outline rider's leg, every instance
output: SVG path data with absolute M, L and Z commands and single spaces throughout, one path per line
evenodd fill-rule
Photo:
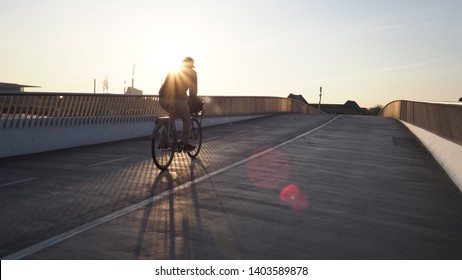
M 186 147 L 186 145 L 190 145 L 190 141 L 189 136 L 190 138 L 191 117 L 189 107 L 186 101 L 176 101 L 176 113 L 181 119 L 183 123 L 182 138 L 183 143 Z
M 159 104 L 161 108 L 168 112 L 170 112 L 171 111 L 169 107 L 170 106 L 169 102 L 170 103 L 168 99 L 164 97 L 163 98 L 159 98 Z

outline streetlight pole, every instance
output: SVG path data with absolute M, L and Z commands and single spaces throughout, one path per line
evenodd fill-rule
M 322 91 L 322 87 L 320 87 L 319 101 L 318 110 L 321 111 L 321 105 Z

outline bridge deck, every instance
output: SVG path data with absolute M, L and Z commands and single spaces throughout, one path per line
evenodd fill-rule
M 294 114 L 285 114 L 204 129 L 205 141 L 199 159 L 192 161 L 185 155 L 178 155 L 168 171 L 160 173 L 150 159 L 150 142 L 147 138 L 78 148 L 0 160 L 0 257 L 5 258 L 50 259 L 462 259 L 462 195 L 440 166 L 405 127 L 395 120 L 375 117 L 336 116 L 313 116 Z

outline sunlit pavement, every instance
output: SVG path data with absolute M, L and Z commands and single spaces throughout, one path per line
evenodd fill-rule
M 150 157 L 150 140 L 146 138 L 0 160 L 0 235 L 0 255 L 4 258 L 50 259 L 462 259 L 462 195 L 435 160 L 404 126 L 395 120 L 373 117 L 351 116 L 316 116 L 285 114 L 204 129 L 204 143 L 198 159 L 194 160 L 183 154 L 177 154 L 168 171 L 158 172 Z

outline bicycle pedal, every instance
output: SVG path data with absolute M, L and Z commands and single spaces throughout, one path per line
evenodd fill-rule
M 178 142 L 176 146 L 175 147 L 175 151 L 178 152 L 182 152 L 184 147 L 181 142 Z

